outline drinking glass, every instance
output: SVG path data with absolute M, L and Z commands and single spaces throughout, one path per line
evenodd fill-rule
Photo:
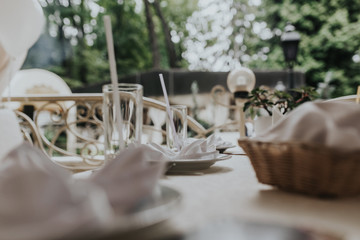
M 187 107 L 184 105 L 172 105 L 170 108 L 170 112 L 172 116 L 172 120 L 174 124 L 175 128 L 175 131 L 179 141 L 182 142 L 187 138 Z M 176 148 L 174 135 L 170 124 L 170 120 L 168 115 L 167 114 L 166 123 L 166 134 L 167 146 L 171 149 Z
M 143 115 L 143 103 L 142 99 L 143 93 L 143 86 L 139 84 L 119 83 L 117 87 L 120 101 L 120 110 L 123 121 L 122 122 L 122 134 L 125 147 L 129 144 L 135 142 L 141 143 Z M 114 92 L 112 84 L 103 85 L 103 108 L 104 134 L 104 143 L 105 159 L 107 160 L 112 159 L 119 150 L 121 150 L 121 143 L 120 139 L 119 128 L 117 125 L 117 119 L 115 110 L 116 104 L 114 104 L 113 97 Z

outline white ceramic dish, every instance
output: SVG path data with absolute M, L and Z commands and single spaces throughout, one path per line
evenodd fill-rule
M 226 160 L 231 158 L 231 155 L 219 154 L 216 158 L 210 157 L 211 158 L 197 159 L 183 159 L 173 160 L 168 163 L 168 168 L 167 173 L 185 172 L 194 171 L 204 170 L 209 168 L 210 167 L 218 161 Z
M 181 198 L 181 194 L 177 191 L 169 187 L 159 185 L 155 194 L 152 195 L 142 201 L 130 212 L 126 214 L 115 214 L 114 219 L 112 219 L 111 224 L 107 226 L 103 229 L 94 233 L 84 234 L 81 236 L 76 236 L 76 239 L 80 240 L 97 239 L 102 239 L 102 236 L 115 236 L 130 235 L 136 231 L 140 231 L 160 223 L 170 218 L 178 210 Z
M 230 148 L 233 148 L 237 146 L 235 145 L 234 145 L 231 143 L 227 143 L 219 145 L 216 146 L 216 150 L 217 150 L 221 153 L 222 153 L 226 150 Z

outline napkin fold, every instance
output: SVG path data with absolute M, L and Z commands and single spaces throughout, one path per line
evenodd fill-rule
M 111 210 L 108 203 L 105 195 L 102 191 L 88 184 L 77 185 L 72 182 L 70 173 L 53 163 L 39 150 L 26 143 L 24 143 L 9 153 L 7 157 L 3 158 L 0 163 L 0 239 L 25 240 L 32 240 L 53 239 L 62 238 L 71 235 L 75 232 L 79 234 L 85 231 L 100 229 L 105 222 L 110 219 Z
M 288 114 L 269 130 L 255 139 L 258 140 L 270 142 L 296 142 L 315 143 L 335 148 L 351 150 L 356 150 L 360 149 L 360 106 L 356 104 L 348 102 L 309 102 L 301 105 Z
M 284 117 L 284 115 L 277 106 L 273 106 L 272 111 L 272 125 L 274 125 Z
M 229 142 L 225 141 L 220 137 L 215 134 L 210 135 L 207 139 L 206 138 L 208 144 L 211 145 L 215 145 L 216 149 L 218 147 L 225 147 L 232 146 L 233 144 Z
M 150 143 L 149 146 L 155 150 L 159 151 L 161 153 L 167 158 L 170 160 L 177 160 L 198 159 L 202 159 L 215 158 L 217 157 L 219 153 L 216 149 L 216 146 L 213 144 L 209 144 L 207 140 L 208 139 L 195 139 L 191 138 L 193 139 L 188 139 L 184 142 L 180 151 L 172 150 L 166 147 L 161 146 L 155 143 Z
M 114 159 L 110 161 L 102 168 L 94 173 L 89 180 L 93 184 L 98 186 L 106 192 L 109 201 L 114 210 L 118 213 L 124 213 L 130 210 L 139 200 L 151 194 L 158 180 L 164 172 L 166 157 L 160 152 L 155 150 L 148 145 L 132 143 L 125 149 L 119 152 Z
M 0 161 L 0 239 L 22 240 L 75 239 L 79 236 L 93 235 L 106 230 L 107 226 L 115 221 L 114 217 L 129 213 L 135 206 L 151 195 L 158 181 L 164 170 L 163 154 L 145 145 L 131 145 L 126 149 L 122 150 L 115 158 L 87 179 L 74 180 L 69 172 L 51 161 L 43 152 L 27 143 L 23 143 L 12 151 Z

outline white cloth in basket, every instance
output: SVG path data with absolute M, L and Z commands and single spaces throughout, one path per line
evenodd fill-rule
M 299 142 L 319 144 L 340 149 L 353 150 L 360 149 L 360 105 L 348 102 L 307 102 L 292 111 L 265 133 L 255 138 L 257 140 L 269 142 Z

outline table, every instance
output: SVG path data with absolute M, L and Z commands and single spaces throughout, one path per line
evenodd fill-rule
M 360 237 L 360 198 L 338 199 L 319 199 L 292 193 L 284 192 L 263 184 L 258 183 L 253 169 L 249 160 L 246 156 L 233 156 L 230 160 L 219 162 L 201 175 L 185 176 L 168 176 L 162 180 L 162 183 L 178 190 L 183 194 L 182 205 L 177 215 L 170 219 L 169 224 L 181 233 L 191 231 L 213 220 L 226 217 L 234 217 L 248 221 L 258 221 L 275 223 L 308 228 L 314 228 L 323 231 L 329 231 L 341 234 L 347 235 L 347 239 L 356 239 L 355 237 Z
M 261 222 L 311 229 L 322 232 L 330 232 L 350 240 L 360 239 L 360 197 L 340 199 L 321 199 L 293 193 L 284 192 L 270 186 L 261 184 L 257 181 L 255 173 L 247 156 L 243 155 L 234 155 L 231 159 L 218 162 L 210 168 L 204 171 L 186 175 L 167 175 L 161 180 L 161 184 L 178 190 L 182 195 L 182 201 L 176 214 L 164 223 L 131 236 L 131 239 L 179 239 L 183 236 L 220 219 L 237 219 L 242 221 Z

